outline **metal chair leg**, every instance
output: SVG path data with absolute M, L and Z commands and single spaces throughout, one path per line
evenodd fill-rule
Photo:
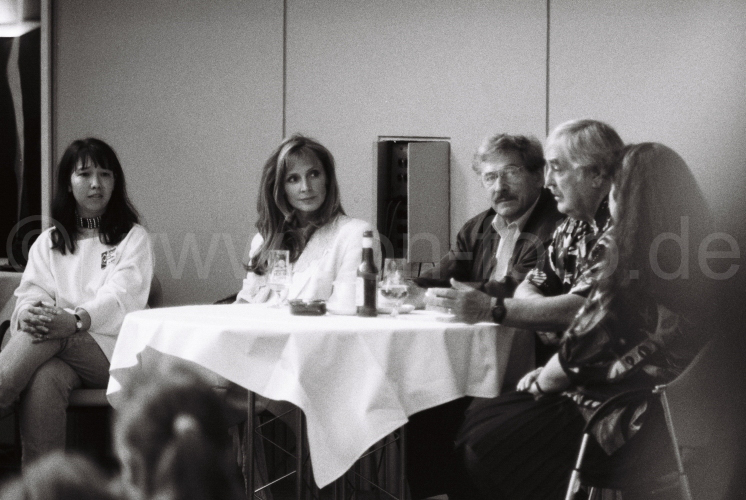
M 407 479 L 406 468 L 407 454 L 406 441 L 407 443 L 406 434 L 406 426 L 402 426 L 399 430 L 400 450 L 400 465 L 399 488 L 399 496 L 400 500 L 405 500 L 407 497 Z
M 589 439 L 591 435 L 586 433 L 583 436 L 577 460 L 575 466 L 571 475 L 570 480 L 565 498 L 565 500 L 572 500 L 580 487 L 580 471 Z
M 246 448 L 244 451 L 244 476 L 246 479 L 246 491 L 247 499 L 253 500 L 255 487 L 254 464 L 255 434 L 255 412 L 256 396 L 253 391 L 248 391 L 248 405 L 246 443 Z
M 304 473 L 303 466 L 304 446 L 303 417 L 302 412 L 299 408 L 298 410 L 295 433 L 296 433 L 296 500 L 303 500 L 303 487 Z
M 665 386 L 657 386 L 654 391 L 660 395 L 662 405 L 664 413 L 666 424 L 673 448 L 679 477 L 679 484 L 681 495 L 684 500 L 692 500 L 692 495 L 688 479 L 684 467 L 683 462 L 674 428 Z

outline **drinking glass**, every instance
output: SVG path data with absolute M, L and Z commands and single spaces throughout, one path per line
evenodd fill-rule
M 390 315 L 397 318 L 403 299 L 408 295 L 408 286 L 406 280 L 409 276 L 406 259 L 398 258 L 388 258 L 384 259 L 383 274 L 380 291 L 382 296 L 386 298 L 394 301 Z
M 267 270 L 268 276 L 267 283 L 269 288 L 274 291 L 278 298 L 278 302 L 277 307 L 286 303 L 286 299 L 291 279 L 291 272 L 289 260 L 289 250 L 270 250 L 268 258 L 268 263 Z

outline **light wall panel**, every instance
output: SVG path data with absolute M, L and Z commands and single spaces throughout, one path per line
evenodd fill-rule
M 358 0 L 287 0 L 287 73 L 286 132 L 302 132 L 316 137 L 332 151 L 337 161 L 343 205 L 351 215 L 373 221 L 375 217 L 374 195 L 376 156 L 374 146 L 378 136 L 423 136 L 448 137 L 451 141 L 451 228 L 452 236 L 471 217 L 489 206 L 489 200 L 471 169 L 471 158 L 482 137 L 496 132 L 527 133 L 543 137 L 545 126 L 546 1 L 520 2 L 485 0 L 468 2 L 432 1 L 373 2 Z
M 125 170 L 130 195 L 154 237 L 156 271 L 163 284 L 165 304 L 212 302 L 239 290 L 244 272 L 240 264 L 250 237 L 255 231 L 257 185 L 263 161 L 282 137 L 282 82 L 283 0 L 186 2 L 177 0 L 128 0 L 113 2 L 78 0 L 54 2 L 54 122 L 55 162 L 72 139 L 93 135 L 104 139 L 116 149 Z
M 552 127 L 570 118 L 590 117 L 604 120 L 614 126 L 626 142 L 655 141 L 664 143 L 680 153 L 695 173 L 714 211 L 721 217 L 729 217 L 742 207 L 746 182 L 746 44 L 746 3 L 741 0 L 630 0 L 622 2 L 611 0 L 551 0 L 550 49 L 549 121 Z

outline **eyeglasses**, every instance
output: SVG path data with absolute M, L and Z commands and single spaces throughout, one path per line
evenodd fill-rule
M 492 186 L 499 178 L 507 182 L 515 181 L 519 175 L 519 171 L 524 167 L 511 165 L 497 171 L 484 172 L 481 176 L 482 183 L 486 187 Z

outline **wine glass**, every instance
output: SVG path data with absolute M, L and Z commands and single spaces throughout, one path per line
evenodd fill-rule
M 382 296 L 386 298 L 394 301 L 390 313 L 393 318 L 397 317 L 403 300 L 408 294 L 408 286 L 406 280 L 408 276 L 406 259 L 396 258 L 386 258 L 384 262 L 383 273 L 383 278 L 380 290 Z
M 286 300 L 287 294 L 291 279 L 291 272 L 289 260 L 289 250 L 270 250 L 268 256 L 267 277 L 267 284 L 270 289 L 274 291 L 278 298 L 277 307 L 284 304 Z

